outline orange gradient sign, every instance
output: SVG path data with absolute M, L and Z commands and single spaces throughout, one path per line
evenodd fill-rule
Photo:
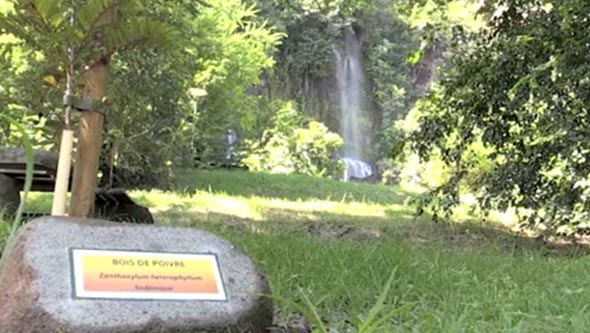
M 80 298 L 123 299 L 191 300 L 227 300 L 216 256 L 211 254 L 189 254 L 99 250 L 71 249 L 71 255 L 75 297 Z

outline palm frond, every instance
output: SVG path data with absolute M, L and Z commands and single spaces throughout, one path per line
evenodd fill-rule
M 20 17 L 11 15 L 10 16 L 4 15 L 0 15 L 0 33 L 10 34 L 19 39 L 23 41 L 31 47 L 37 50 L 45 50 L 43 40 L 43 36 L 38 33 L 31 33 L 34 28 L 27 25 L 31 21 L 26 21 Z
M 39 33 L 44 34 L 51 33 L 52 29 L 51 25 L 47 22 L 42 11 L 49 8 L 46 2 L 50 0 L 16 0 L 14 3 L 14 14 L 10 15 L 16 18 L 26 18 L 22 23 L 26 26 L 30 28 Z
M 54 27 L 59 25 L 61 22 L 63 17 L 62 15 L 65 10 L 62 6 L 63 2 L 54 0 L 32 0 L 31 2 L 36 11 L 43 21 L 47 24 Z
M 143 6 L 140 1 L 132 0 L 89 0 L 81 7 L 76 10 L 77 21 L 82 30 L 90 34 L 94 33 L 96 29 L 106 25 L 112 24 L 122 17 L 125 17 L 141 10 Z
M 54 0 L 13 0 L 14 10 L 6 14 L 0 14 L 0 33 L 9 33 L 33 47 L 51 57 L 54 62 L 64 62 L 64 51 L 71 46 L 75 47 L 76 61 L 77 65 L 86 65 L 90 62 L 104 59 L 116 53 L 135 48 L 154 48 L 163 47 L 170 43 L 177 34 L 171 25 L 150 19 L 142 0 L 96 0 L 76 1 Z M 75 14 L 75 25 L 71 26 L 70 17 Z
M 177 35 L 176 30 L 168 24 L 143 18 L 133 18 L 125 21 L 120 21 L 114 24 L 108 26 L 103 30 L 104 36 L 102 43 L 103 53 L 101 56 L 109 56 L 115 53 L 121 52 L 136 48 L 160 48 L 171 44 Z
M 60 44 L 62 41 L 62 36 L 59 32 L 64 30 L 62 26 L 63 18 L 61 11 L 61 1 L 47 0 L 15 0 L 13 4 L 15 10 L 5 14 L 0 14 L 0 33 L 7 33 L 12 35 L 37 50 L 49 54 L 56 54 L 61 52 Z

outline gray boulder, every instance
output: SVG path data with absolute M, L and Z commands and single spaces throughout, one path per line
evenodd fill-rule
M 194 229 L 113 223 L 104 221 L 45 217 L 26 224 L 5 253 L 5 264 L 0 271 L 0 332 L 13 333 L 207 333 L 260 333 L 267 332 L 272 323 L 273 308 L 270 299 L 259 295 L 271 293 L 267 282 L 249 258 L 230 243 L 212 234 Z M 98 299 L 76 297 L 71 259 L 73 249 L 199 254 L 216 255 L 226 300 L 181 300 Z

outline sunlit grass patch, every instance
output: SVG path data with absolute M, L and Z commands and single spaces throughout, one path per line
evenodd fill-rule
M 182 173 L 177 183 L 177 191 L 192 191 L 197 190 L 215 193 L 223 193 L 234 196 L 277 198 L 294 201 L 323 200 L 341 202 L 368 202 L 388 205 L 394 203 L 403 204 L 407 197 L 407 192 L 398 187 L 364 183 L 346 182 L 338 180 L 321 178 L 303 175 L 288 175 L 257 173 L 251 173 L 239 170 L 230 171 L 220 170 L 187 170 Z
M 377 218 L 382 221 L 393 221 L 398 217 L 408 219 L 412 214 L 412 209 L 402 203 L 408 198 L 401 188 L 388 186 L 359 183 L 345 183 L 340 181 L 299 175 L 273 175 L 261 173 L 249 173 L 242 171 L 192 170 L 184 173 L 181 181 L 178 182 L 178 190 L 174 192 L 133 192 L 132 196 L 148 206 L 156 214 L 165 215 L 175 209 L 184 211 L 188 213 L 215 214 L 246 219 L 254 221 L 269 221 L 277 218 L 296 221 L 307 220 L 321 220 L 330 222 L 347 221 L 366 222 L 367 218 Z
M 53 195 L 52 193 L 44 192 L 30 192 L 28 198 L 27 207 L 26 211 L 30 213 L 49 213 L 51 210 Z

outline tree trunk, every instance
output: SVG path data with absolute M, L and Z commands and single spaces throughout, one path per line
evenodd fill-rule
M 79 128 L 77 150 L 77 155 L 73 178 L 72 193 L 69 215 L 75 217 L 89 217 L 93 215 L 94 209 L 95 187 L 96 189 L 99 157 L 102 143 L 102 134 L 104 123 L 104 114 L 93 110 L 84 112 L 80 119 Z M 83 93 L 83 99 L 88 100 L 102 101 L 105 96 L 109 73 L 108 62 L 105 60 L 97 63 L 85 72 L 85 85 Z

